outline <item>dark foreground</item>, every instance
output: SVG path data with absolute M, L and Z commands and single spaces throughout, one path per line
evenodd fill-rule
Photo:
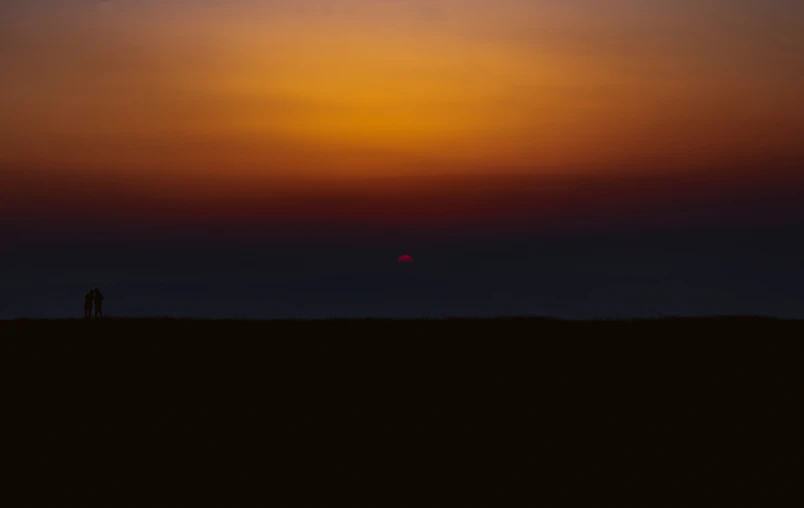
M 292 486 L 291 505 L 309 505 L 313 498 L 352 504 L 450 506 L 466 494 L 494 506 L 525 484 L 528 504 L 546 500 L 546 492 L 559 488 L 563 501 L 554 506 L 633 500 L 645 505 L 689 504 L 688 488 L 701 489 L 693 504 L 713 503 L 749 484 L 720 484 L 719 476 L 732 468 L 752 477 L 772 470 L 777 481 L 795 480 L 798 469 L 778 466 L 791 449 L 791 437 L 801 432 L 799 412 L 804 404 L 804 323 L 750 317 L 619 322 L 568 322 L 534 319 L 403 321 L 254 322 L 161 320 L 47 321 L 0 322 L 0 334 L 7 377 L 5 413 L 28 448 L 20 467 L 64 471 L 74 468 L 78 458 L 91 462 L 91 485 L 112 483 L 135 497 L 140 484 L 162 483 L 194 492 L 204 487 L 224 505 L 238 504 L 244 485 L 262 485 L 266 502 Z M 69 484 L 63 500 L 74 499 L 76 484 Z M 213 471 L 213 482 L 200 484 L 198 478 Z

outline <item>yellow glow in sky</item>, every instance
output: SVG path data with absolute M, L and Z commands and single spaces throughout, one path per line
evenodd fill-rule
M 801 157 L 803 67 L 804 34 L 791 19 L 803 13 L 799 2 L 778 2 L 758 13 L 751 2 L 576 1 L 561 2 L 506 0 L 346 1 L 114 2 L 99 8 L 91 3 L 33 0 L 24 7 L 4 7 L 0 56 L 5 72 L 0 87 L 0 164 L 134 175 L 195 175 L 196 181 L 255 178 L 339 180 L 432 173 L 616 171 L 638 167 L 689 168 Z

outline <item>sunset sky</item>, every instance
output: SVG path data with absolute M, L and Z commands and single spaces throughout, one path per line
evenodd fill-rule
M 426 228 L 443 239 L 444 232 L 480 228 L 484 234 L 531 234 L 589 228 L 718 226 L 733 228 L 748 223 L 774 227 L 802 223 L 804 211 L 799 198 L 804 188 L 804 4 L 797 0 L 223 0 L 0 0 L 0 247 L 10 250 L 51 241 L 74 245 L 101 234 L 154 236 L 156 231 L 275 231 L 310 225 L 317 242 L 327 227 L 421 232 Z M 394 239 L 392 260 L 407 251 L 404 232 Z

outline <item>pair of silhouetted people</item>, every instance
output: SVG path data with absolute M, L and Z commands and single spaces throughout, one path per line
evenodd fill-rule
M 95 309 L 94 318 L 103 318 L 103 303 L 104 297 L 97 287 L 93 290 L 90 290 L 86 295 L 84 309 L 86 319 L 91 319 L 92 317 L 93 303 Z

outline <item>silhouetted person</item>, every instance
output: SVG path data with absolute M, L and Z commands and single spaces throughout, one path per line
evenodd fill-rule
M 95 294 L 93 290 L 91 290 L 85 295 L 85 300 L 84 311 L 86 319 L 92 319 L 92 311 Z
M 104 297 L 97 287 L 95 288 L 94 293 L 95 317 L 98 318 L 98 317 L 103 318 L 103 309 L 102 311 Z

